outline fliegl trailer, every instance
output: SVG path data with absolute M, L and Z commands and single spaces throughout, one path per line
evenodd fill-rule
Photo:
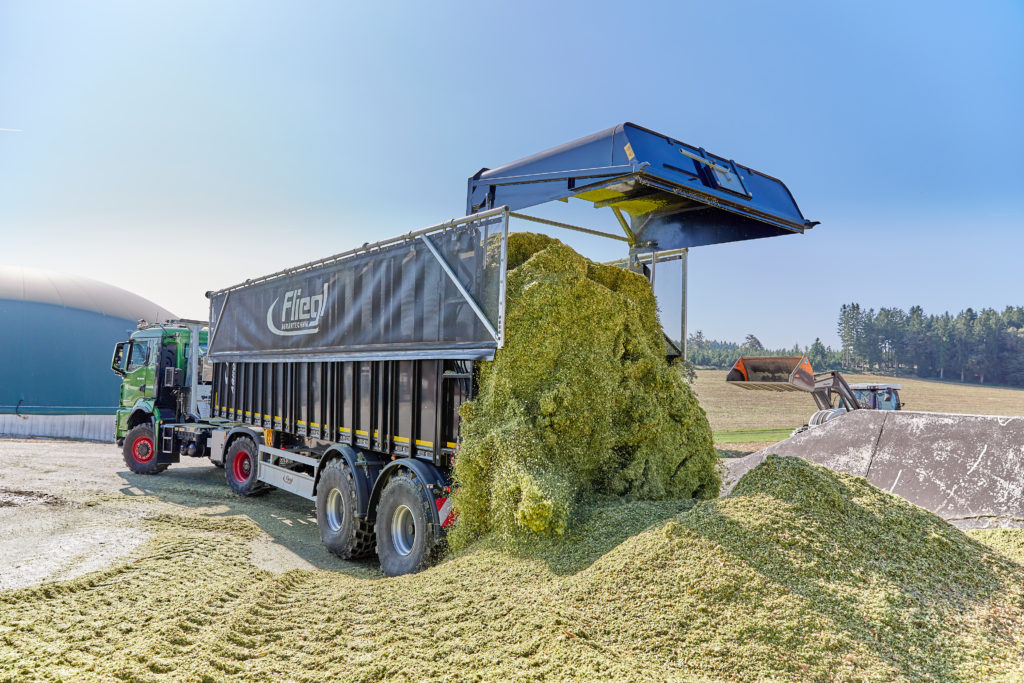
M 390 576 L 417 571 L 431 562 L 452 521 L 452 470 L 460 442 L 459 407 L 473 396 L 475 363 L 492 359 L 503 344 L 508 231 L 512 218 L 599 235 L 628 243 L 630 256 L 621 264 L 654 277 L 656 262 L 679 257 L 691 246 L 803 232 L 809 227 L 782 182 L 630 123 L 492 170 L 485 168 L 470 177 L 465 217 L 209 293 L 210 323 L 190 321 L 142 326 L 116 348 L 112 368 L 123 377 L 116 435 L 132 472 L 155 475 L 185 457 L 205 457 L 224 469 L 228 486 L 245 497 L 277 487 L 315 502 L 321 539 L 331 552 L 346 559 L 378 554 L 382 570 Z M 524 207 L 573 196 L 613 210 L 624 234 L 602 232 L 518 213 Z

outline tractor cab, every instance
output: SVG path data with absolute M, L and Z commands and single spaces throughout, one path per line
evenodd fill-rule
M 899 395 L 901 384 L 852 383 L 850 387 L 857 400 L 863 408 L 881 410 L 901 410 L 902 406 Z

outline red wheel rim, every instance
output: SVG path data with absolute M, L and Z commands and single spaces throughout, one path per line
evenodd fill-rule
M 241 482 L 247 482 L 251 475 L 252 463 L 249 454 L 244 451 L 239 451 L 234 456 L 232 469 L 235 480 Z
M 140 463 L 148 463 L 154 456 L 153 440 L 147 436 L 138 436 L 132 444 L 132 454 L 134 459 Z

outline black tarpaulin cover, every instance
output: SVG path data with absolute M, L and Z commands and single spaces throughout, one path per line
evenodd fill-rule
M 211 296 L 211 343 L 208 357 L 215 361 L 259 361 L 430 358 L 489 359 L 501 343 L 500 297 L 504 295 L 504 250 L 507 216 L 500 214 L 305 268 L 298 268 L 276 277 L 216 293 Z M 462 294 L 437 257 L 441 257 L 469 295 Z M 472 299 L 487 323 L 473 310 Z M 424 242 L 428 239 L 438 255 Z

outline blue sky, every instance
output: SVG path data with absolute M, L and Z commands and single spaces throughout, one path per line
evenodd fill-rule
M 689 2 L 349 3 L 333 2 L 0 2 L 0 127 L 24 132 L 0 132 L 0 262 L 63 270 L 131 289 L 186 317 L 206 317 L 205 291 L 463 214 L 468 175 L 627 120 L 636 122 L 783 179 L 808 217 L 822 224 L 805 235 L 696 248 L 690 258 L 690 329 L 735 341 L 752 332 L 772 346 L 835 340 L 839 304 L 855 300 L 869 307 L 923 305 L 928 312 L 1024 304 L 1024 130 L 1024 2 Z M 540 208 L 535 213 L 614 230 L 614 216 L 581 203 Z M 591 258 L 619 257 L 618 244 L 559 233 Z M 679 325 L 669 275 L 661 293 L 666 327 Z

